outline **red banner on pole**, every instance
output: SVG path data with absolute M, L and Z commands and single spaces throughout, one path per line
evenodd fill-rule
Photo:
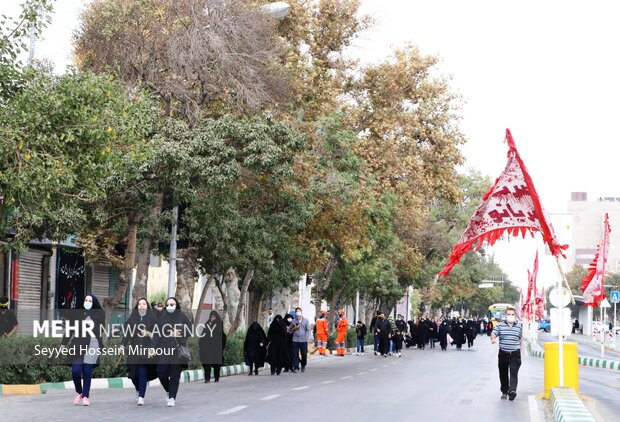
M 607 260 L 610 242 L 609 234 L 611 230 L 608 219 L 608 215 L 606 212 L 604 220 L 604 224 L 601 242 L 598 246 L 597 252 L 592 262 L 590 263 L 588 273 L 581 283 L 580 287 L 583 293 L 584 301 L 584 306 L 598 306 L 599 302 L 605 298 L 604 287 L 604 277 L 605 267 Z
M 505 169 L 484 197 L 483 201 L 471 218 L 467 228 L 454 248 L 445 267 L 438 274 L 446 277 L 465 253 L 473 248 L 477 250 L 486 241 L 491 246 L 505 233 L 515 236 L 520 235 L 524 237 L 528 231 L 533 237 L 535 232 L 540 232 L 545 242 L 554 256 L 564 256 L 563 251 L 569 246 L 559 244 L 540 201 L 532 180 L 517 150 L 509 129 L 507 129 L 505 140 L 509 146 L 508 159 Z

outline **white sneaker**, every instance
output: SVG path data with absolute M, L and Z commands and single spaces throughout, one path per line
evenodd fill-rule
M 356 355 L 359 356 L 360 355 L 359 352 L 356 352 Z
M 140 397 L 138 397 L 137 401 L 137 405 L 140 406 L 144 406 L 145 402 L 144 404 L 144 398 Z
M 136 393 L 135 399 L 136 403 L 138 402 L 139 394 L 139 393 L 137 390 Z
M 363 356 L 365 354 L 363 352 L 359 355 Z
M 175 399 L 173 398 L 169 398 L 167 401 L 167 407 L 174 407 L 175 405 Z
M 399 351 L 398 356 L 399 357 L 401 357 L 401 353 Z

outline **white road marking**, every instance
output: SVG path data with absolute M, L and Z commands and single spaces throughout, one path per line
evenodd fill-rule
M 327 384 L 335 382 L 333 380 L 330 380 L 322 382 L 322 384 Z
M 309 386 L 301 386 L 303 387 L 298 387 L 292 389 L 295 391 L 303 390 L 309 388 Z
M 360 372 L 362 373 L 358 373 L 358 375 L 363 375 L 369 373 L 367 372 Z
M 268 396 L 267 396 L 260 399 L 261 400 L 271 400 L 281 396 L 280 394 L 273 394 Z
M 346 377 L 341 377 L 342 380 L 348 379 L 352 379 L 352 376 L 344 376 Z
M 539 414 L 538 409 L 537 402 L 535 396 L 531 395 L 528 398 L 529 413 L 530 417 L 530 422 L 540 422 Z
M 370 371 L 376 371 L 379 369 L 377 368 L 372 368 L 374 369 L 370 369 Z
M 218 415 L 225 415 L 234 413 L 244 409 L 248 407 L 249 406 L 238 406 L 234 407 L 225 411 L 218 413 Z

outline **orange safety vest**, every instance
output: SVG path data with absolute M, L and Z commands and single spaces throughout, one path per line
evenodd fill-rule
M 318 319 L 316 322 L 316 332 L 317 340 L 325 342 L 327 341 L 329 336 L 328 327 L 328 321 L 325 319 Z
M 348 320 L 346 317 L 342 317 L 338 322 L 336 329 L 338 333 L 337 337 L 336 342 L 344 342 L 345 338 L 346 338 L 346 334 L 348 327 Z

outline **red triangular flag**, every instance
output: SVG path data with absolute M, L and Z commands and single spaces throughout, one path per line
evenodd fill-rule
M 473 247 L 477 250 L 486 240 L 491 246 L 505 232 L 516 236 L 520 234 L 524 237 L 527 232 L 533 234 L 540 231 L 553 256 L 564 255 L 562 251 L 567 249 L 568 245 L 561 245 L 557 241 L 551 225 L 547 222 L 547 218 L 531 178 L 517 150 L 509 129 L 507 129 L 505 139 L 509 147 L 507 164 L 504 170 L 495 183 L 483 198 L 483 202 L 470 219 L 468 226 L 458 243 L 454 248 L 445 267 L 438 274 L 446 277 L 465 253 Z
M 610 241 L 609 234 L 611 230 L 608 219 L 608 213 L 605 214 L 603 232 L 601 242 L 598 246 L 597 252 L 593 260 L 590 264 L 588 273 L 581 283 L 580 287 L 583 293 L 584 301 L 584 305 L 589 306 L 598 306 L 599 302 L 605 298 L 604 287 L 604 274 L 609 248 Z

